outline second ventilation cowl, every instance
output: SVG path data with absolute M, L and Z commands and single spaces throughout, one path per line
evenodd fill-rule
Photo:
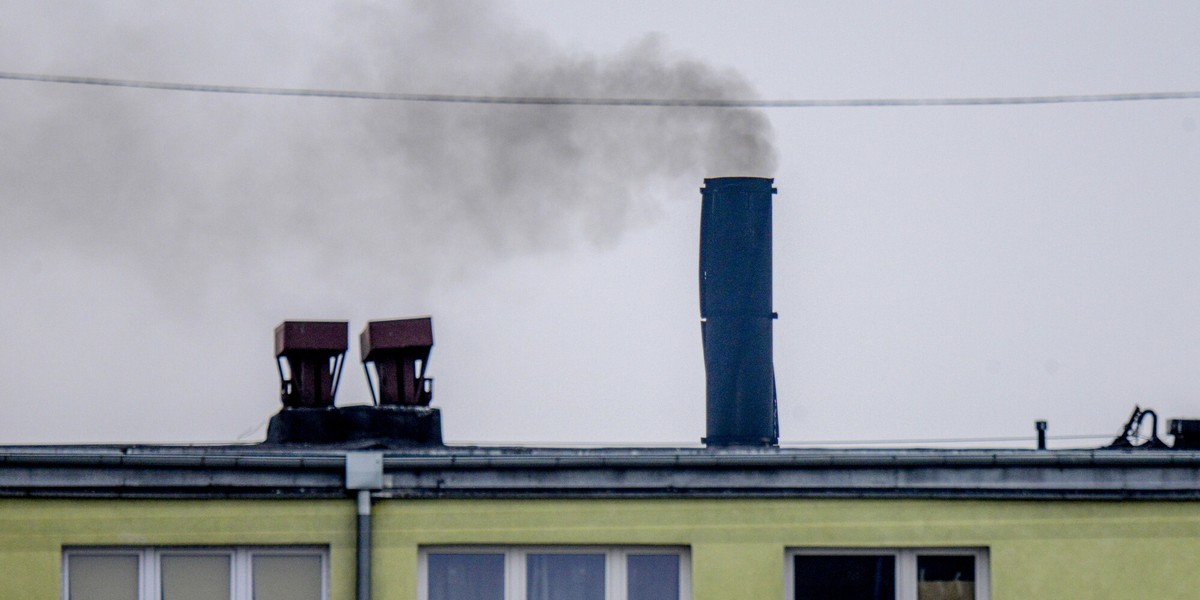
M 378 382 L 377 404 L 384 406 L 428 406 L 432 398 L 432 380 L 427 378 L 425 372 L 433 342 L 431 317 L 369 322 L 360 336 L 360 353 L 365 369 L 368 363 L 374 364 Z M 371 384 L 372 394 L 375 396 L 375 386 Z M 372 384 L 368 369 L 368 383 Z

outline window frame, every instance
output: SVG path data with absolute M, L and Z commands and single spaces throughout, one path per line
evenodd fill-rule
M 633 555 L 674 555 L 679 557 L 679 588 L 680 600 L 692 600 L 690 549 L 684 546 L 626 545 L 422 545 L 418 551 L 417 600 L 428 600 L 428 554 L 500 554 L 504 556 L 504 600 L 524 600 L 526 591 L 526 557 L 531 554 L 601 554 L 605 556 L 605 600 L 627 600 L 627 557 Z
M 990 564 L 988 548 L 984 547 L 798 547 L 787 549 L 785 553 L 784 586 L 784 600 L 795 600 L 795 557 L 808 555 L 813 556 L 867 556 L 890 555 L 895 558 L 896 600 L 916 600 L 918 579 L 917 566 L 917 555 L 926 556 L 955 556 L 970 555 L 975 557 L 975 600 L 990 600 Z
M 329 600 L 329 547 L 304 545 L 296 546 L 80 546 L 63 546 L 61 553 L 61 580 L 60 599 L 70 600 L 70 583 L 69 560 L 71 555 L 106 556 L 135 556 L 138 561 L 138 586 L 139 600 L 161 600 L 161 560 L 163 556 L 207 556 L 224 555 L 230 558 L 230 600 L 251 600 L 253 596 L 253 560 L 256 555 L 291 556 L 316 556 L 321 560 L 320 600 Z

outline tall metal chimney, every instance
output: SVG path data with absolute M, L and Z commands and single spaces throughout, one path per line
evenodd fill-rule
M 776 191 L 770 178 L 742 177 L 704 179 L 699 263 L 700 305 L 707 389 L 707 436 L 701 441 L 709 446 L 774 446 L 778 444 L 778 428 L 772 352 L 772 321 L 776 316 L 772 309 L 772 196 Z

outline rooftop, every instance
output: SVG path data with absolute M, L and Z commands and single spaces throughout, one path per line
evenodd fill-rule
M 700 448 L 557 448 L 450 446 L 378 451 L 347 446 L 244 445 L 197 446 L 93 445 L 87 446 L 0 446 L 0 495 L 10 497 L 289 498 L 346 498 L 345 457 L 352 452 L 380 452 L 385 473 L 379 497 L 414 498 L 659 498 L 663 497 L 822 498 L 1125 499 L 1200 499 L 1200 451 L 1127 449 L 1073 450 L 961 449 L 807 449 L 762 447 Z

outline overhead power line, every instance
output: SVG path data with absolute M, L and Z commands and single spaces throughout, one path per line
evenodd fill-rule
M 985 97 L 827 99 L 780 99 L 766 100 L 744 99 L 560 97 L 407 93 L 320 89 L 217 85 L 23 73 L 0 72 L 0 80 L 5 80 L 191 92 L 269 96 L 290 96 L 434 103 L 618 107 L 762 108 L 823 108 L 873 107 L 972 106 L 1094 103 L 1200 99 L 1200 91 L 1119 93 L 1111 94 Z

